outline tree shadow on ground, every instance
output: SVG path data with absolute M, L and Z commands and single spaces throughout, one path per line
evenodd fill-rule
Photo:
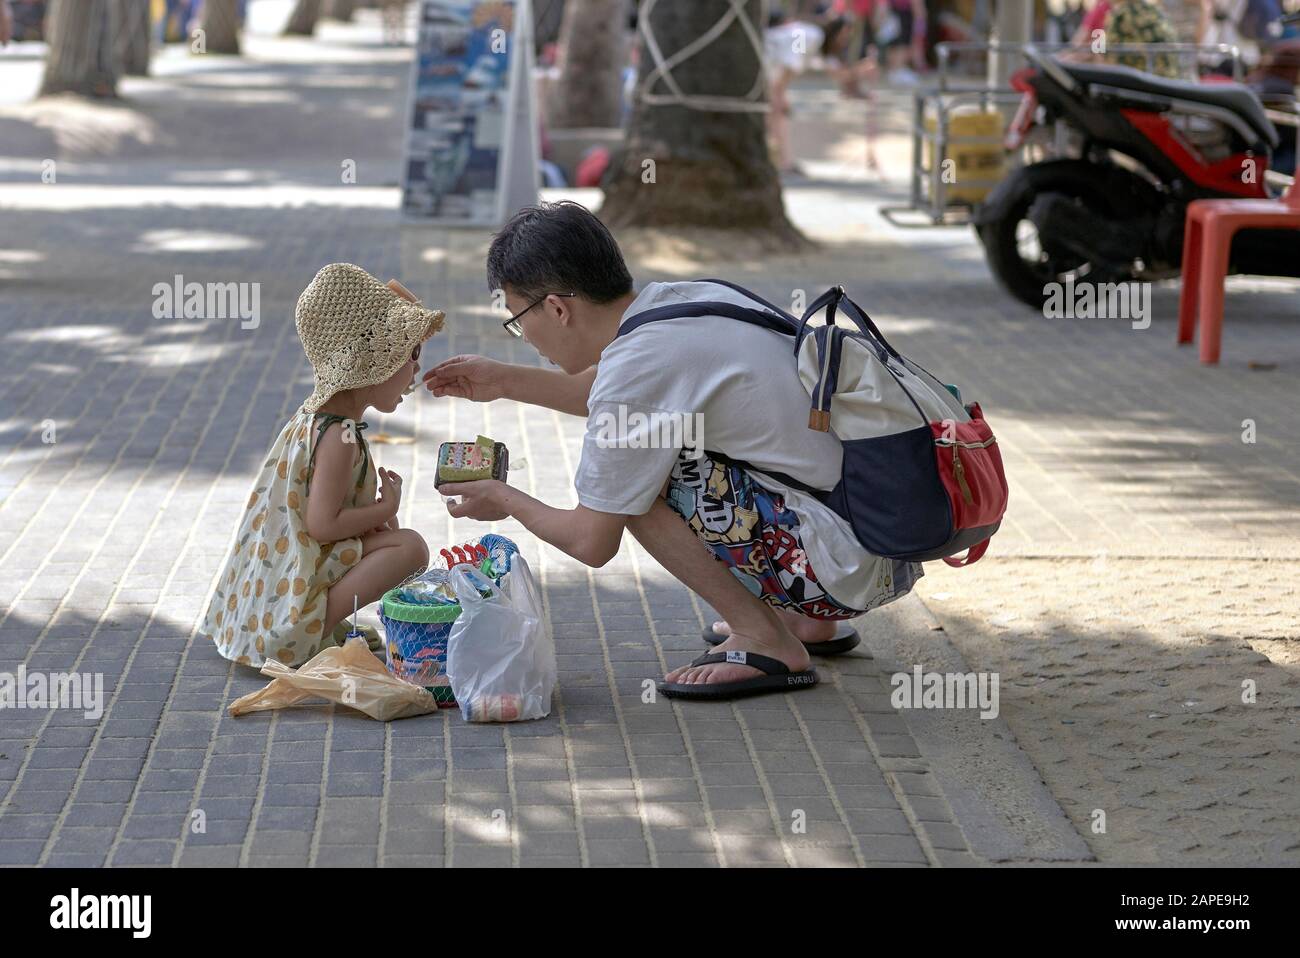
M 115 101 L 93 101 L 73 96 L 45 97 L 27 104 L 0 109 L 0 162 L 9 167 L 0 182 L 41 184 L 40 162 L 51 158 L 61 167 L 61 181 L 90 185 L 340 185 L 342 161 L 356 160 L 360 184 L 393 185 L 399 180 L 400 160 L 394 147 L 404 141 L 407 64 L 291 63 L 220 59 L 203 70 L 136 84 L 131 95 Z M 376 104 L 375 88 L 388 91 L 382 103 Z
M 1117 601 L 1100 614 L 1080 614 L 1079 598 L 1095 589 L 1086 576 L 1097 576 L 1097 592 L 1114 587 L 1103 570 L 1056 578 L 1041 562 L 1025 573 L 1044 577 L 1040 590 L 1028 601 L 1018 596 L 1008 604 L 1022 614 L 1001 619 L 993 596 L 973 600 L 959 587 L 958 598 L 928 603 L 972 670 L 999 672 L 1001 713 L 1057 800 L 1103 864 L 1297 864 L 1300 847 L 1289 824 L 1300 811 L 1295 772 L 1297 760 L 1292 716 L 1300 693 L 1300 674 L 1295 667 L 1273 664 L 1240 635 L 1212 630 L 1192 635 L 1156 631 L 1144 622 L 1115 625 Z
M 234 376 L 242 394 L 260 388 L 252 426 L 240 434 L 232 470 L 251 470 L 284 410 L 286 384 L 307 394 L 310 376 L 292 328 L 293 303 L 316 269 L 330 261 L 358 262 L 377 274 L 401 276 L 429 302 L 451 305 L 450 337 L 436 337 L 426 368 L 454 336 L 460 351 L 506 351 L 489 318 L 491 302 L 478 276 L 489 231 L 450 235 L 433 228 L 400 229 L 392 209 L 295 206 L 116 206 L 99 201 L 85 210 L 10 209 L 4 213 L 11 248 L 0 253 L 25 261 L 0 265 L 6 321 L 0 333 L 10 410 L 3 438 L 25 452 L 52 452 L 55 462 L 86 453 L 88 462 L 107 465 L 121 450 L 90 439 L 109 421 L 141 417 L 140 396 L 167 396 L 167 411 L 206 415 L 223 382 Z M 1175 498 L 1186 513 L 1211 516 L 1234 510 L 1272 515 L 1285 526 L 1300 504 L 1295 483 L 1300 463 L 1279 416 L 1295 403 L 1286 370 L 1300 358 L 1290 290 L 1231 291 L 1225 325 L 1225 361 L 1220 368 L 1201 367 L 1192 351 L 1174 346 L 1176 295 L 1171 287 L 1155 291 L 1150 328 L 1136 330 L 1127 319 L 1047 319 L 1005 296 L 988 276 L 976 243 L 960 237 L 892 243 L 884 231 L 869 243 L 829 243 L 813 254 L 722 259 L 686 234 L 667 250 L 624 234 L 638 282 L 722 275 L 784 305 L 842 282 L 900 347 L 944 375 L 953 376 L 1006 431 L 1012 469 L 1071 454 L 1070 469 L 1082 470 L 1080 491 L 1112 482 Z M 178 273 L 187 281 L 260 284 L 260 324 L 245 330 L 237 319 L 154 319 L 155 283 L 170 284 Z M 83 417 L 64 449 L 40 449 L 41 422 L 79 417 Z M 1265 358 L 1279 368 L 1259 372 L 1243 369 L 1244 359 Z M 1258 442 L 1241 442 L 1245 419 L 1258 423 Z M 1070 447 L 1070 435 L 1088 435 L 1087 452 Z M 215 458 L 191 466 L 201 475 Z M 1012 422 L 1031 428 L 1017 438 Z

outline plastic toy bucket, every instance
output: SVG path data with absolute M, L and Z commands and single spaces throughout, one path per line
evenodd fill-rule
M 440 605 L 414 605 L 398 599 L 396 588 L 383 596 L 380 619 L 385 631 L 386 664 L 391 673 L 405 681 L 427 688 L 441 707 L 451 707 L 457 705 L 446 673 L 448 639 L 451 627 L 461 611 L 459 603 Z

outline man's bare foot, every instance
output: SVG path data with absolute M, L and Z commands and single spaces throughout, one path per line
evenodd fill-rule
M 803 672 L 811 665 L 808 652 L 796 637 L 778 622 L 776 627 L 764 635 L 734 633 L 714 648 L 714 652 L 743 651 L 757 653 L 779 660 L 793 672 Z M 666 674 L 665 681 L 670 683 L 695 684 L 728 683 L 757 677 L 765 673 L 751 666 L 733 663 L 717 663 L 701 666 L 685 666 Z
M 784 610 L 774 610 L 784 626 L 801 642 L 809 644 L 831 640 L 836 637 L 837 623 L 833 621 L 814 619 Z M 731 631 L 729 625 L 724 621 L 715 621 L 712 626 L 713 633 L 720 636 L 729 636 Z M 723 645 L 715 647 L 721 649 Z

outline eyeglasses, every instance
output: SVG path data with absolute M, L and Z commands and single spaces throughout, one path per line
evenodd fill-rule
M 539 305 L 552 295 L 568 298 L 576 297 L 576 293 L 571 292 L 567 293 L 549 293 L 545 294 L 511 317 L 503 323 L 505 330 L 515 337 L 523 337 L 522 328 L 519 321 L 522 316 Z
M 418 363 L 419 357 L 421 352 L 422 344 L 417 344 L 412 351 L 411 356 L 411 361 Z

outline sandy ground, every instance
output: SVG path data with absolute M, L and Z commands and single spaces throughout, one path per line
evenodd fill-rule
M 1215 560 L 1099 559 L 996 559 L 975 570 L 932 569 L 918 590 L 973 669 L 1000 672 L 1002 713 L 1055 796 L 1101 862 L 1300 861 L 1298 754 L 1300 731 L 1296 563 Z M 1097 809 L 1105 813 L 1105 832 L 1094 831 Z

